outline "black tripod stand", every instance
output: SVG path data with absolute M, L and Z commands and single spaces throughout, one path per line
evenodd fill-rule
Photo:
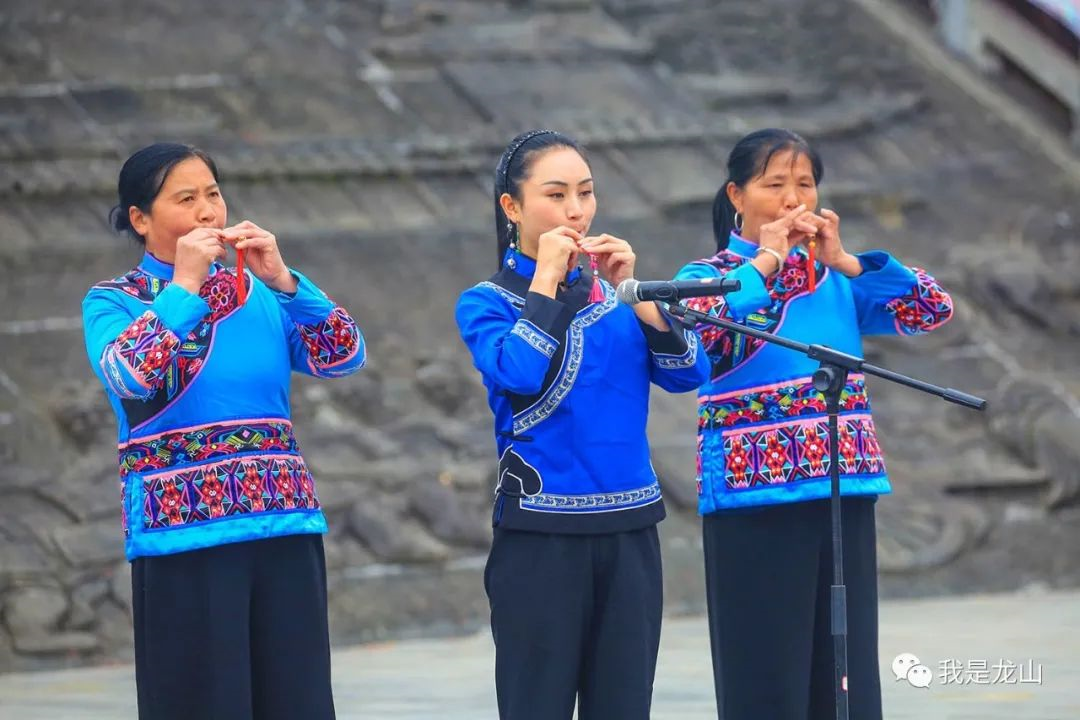
M 696 323 L 708 324 L 778 345 L 799 352 L 821 363 L 812 378 L 814 388 L 825 395 L 827 409 L 830 456 L 832 543 L 833 551 L 833 583 L 831 589 L 831 630 L 834 642 L 835 672 L 835 703 L 837 720 L 848 720 L 847 621 L 846 588 L 843 578 L 840 489 L 839 411 L 841 395 L 850 372 L 859 371 L 886 379 L 976 410 L 984 410 L 988 404 L 985 400 L 953 389 L 940 387 L 867 363 L 863 359 L 819 345 L 808 345 L 744 326 L 730 321 L 709 316 L 673 302 L 668 308 L 671 314 Z

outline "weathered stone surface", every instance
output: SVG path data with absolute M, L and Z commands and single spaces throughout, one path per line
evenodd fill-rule
M 325 551 L 328 570 L 337 571 L 349 568 L 358 568 L 370 565 L 377 560 L 369 549 L 353 537 L 344 532 L 336 533 L 332 532 L 325 540 Z
M 482 388 L 475 378 L 475 372 L 470 368 L 463 367 L 458 353 L 443 353 L 420 367 L 417 371 L 416 378 L 418 390 L 427 401 L 433 404 L 449 416 L 454 416 L 464 407 L 473 403 Z
M 78 448 L 83 449 L 102 442 L 115 431 L 115 419 L 107 402 L 98 389 L 85 382 L 68 381 L 57 388 L 57 398 L 54 402 L 54 416 L 62 429 Z
M 351 414 L 366 424 L 370 424 L 381 418 L 385 411 L 382 397 L 383 393 L 379 371 L 374 368 L 365 368 L 365 371 L 337 380 L 334 385 L 332 395 L 335 401 L 340 404 Z
M 495 487 L 497 464 L 494 458 L 485 458 L 481 460 L 468 462 L 454 462 L 443 465 L 438 474 L 439 482 L 461 490 L 467 490 L 471 493 L 486 493 Z M 474 494 L 472 505 L 478 496 Z
M 351 532 L 381 561 L 406 563 L 413 562 L 426 563 L 443 561 L 450 556 L 449 549 L 415 524 L 372 504 L 357 504 L 350 512 L 348 520 Z
M 129 662 L 133 660 L 134 653 L 132 617 L 129 610 L 121 607 L 115 601 L 107 600 L 95 607 L 96 621 L 94 632 L 101 640 L 102 648 L 118 658 Z
M 3 540 L 0 544 L 0 589 L 4 588 L 5 584 L 13 578 L 28 578 L 40 574 L 44 568 L 48 568 L 49 557 L 48 553 L 42 546 L 28 541 L 25 537 L 11 536 L 3 536 Z
M 396 61 L 428 61 L 472 59 L 520 59 L 553 58 L 568 60 L 613 56 L 631 59 L 646 57 L 653 50 L 648 42 L 627 32 L 625 28 L 600 12 L 543 13 L 526 18 L 511 14 L 495 12 L 482 18 L 471 18 L 470 22 L 433 27 L 422 34 L 406 37 L 382 38 L 375 42 L 374 49 L 380 56 Z
M 431 0 L 387 0 L 383 5 L 383 9 L 380 18 L 380 26 L 385 30 L 392 33 L 419 29 L 428 21 L 444 21 L 447 17 L 446 8 L 447 2 L 435 2 Z
M 70 602 L 61 589 L 54 587 L 28 587 L 11 591 L 4 600 L 3 615 L 5 625 L 17 642 L 34 641 L 53 634 L 70 606 Z
M 92 630 L 98 621 L 97 616 L 101 603 L 107 599 L 109 591 L 108 583 L 103 579 L 95 579 L 86 583 L 76 586 L 71 595 L 71 608 L 64 623 L 65 627 L 76 630 Z
M 902 503 L 880 503 L 877 512 L 877 521 L 879 534 L 878 563 L 882 572 L 912 573 L 947 564 L 955 559 L 965 548 L 978 544 L 984 537 L 990 526 L 990 520 L 977 506 L 961 502 L 940 500 L 931 503 L 909 500 Z
M 413 484 L 409 491 L 409 509 L 440 539 L 455 546 L 486 548 L 491 542 L 490 517 L 476 510 L 475 504 L 465 505 L 460 496 L 451 489 L 449 478 L 442 476 L 439 478 Z
M 131 568 L 130 563 L 124 561 L 116 564 L 113 568 L 112 571 L 107 577 L 109 581 L 110 597 L 123 608 L 130 611 L 132 607 L 132 589 Z
M 81 567 L 114 563 L 123 557 L 123 536 L 118 518 L 85 524 L 57 528 L 53 534 L 54 541 L 67 562 L 76 567 Z
M 360 476 L 351 474 L 347 475 L 334 475 L 314 469 L 318 474 L 316 484 L 317 495 L 324 512 L 330 513 L 343 508 L 349 508 L 356 502 L 363 499 L 369 491 L 366 483 L 362 482 Z

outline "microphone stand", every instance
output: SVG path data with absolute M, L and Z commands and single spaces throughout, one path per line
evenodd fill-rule
M 814 388 L 825 395 L 827 409 L 830 458 L 832 547 L 833 551 L 833 583 L 831 589 L 831 631 L 834 643 L 835 673 L 835 704 L 837 720 L 848 720 L 847 606 L 846 587 L 844 583 L 842 557 L 843 550 L 840 485 L 839 414 L 841 394 L 850 372 L 858 371 L 894 382 L 969 408 L 981 411 L 987 407 L 987 400 L 949 388 L 944 388 L 873 365 L 858 357 L 837 351 L 823 345 L 809 345 L 744 326 L 729 320 L 713 317 L 688 308 L 676 302 L 667 306 L 669 314 L 699 324 L 708 324 L 771 343 L 799 352 L 821 363 L 811 378 Z

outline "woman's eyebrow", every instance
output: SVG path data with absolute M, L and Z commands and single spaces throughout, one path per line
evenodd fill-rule
M 555 185 L 564 187 L 568 187 L 569 184 L 563 181 L 555 180 L 550 180 L 540 184 L 543 186 L 551 185 Z M 590 177 L 582 180 L 578 182 L 578 186 L 579 185 L 585 184 L 594 180 Z

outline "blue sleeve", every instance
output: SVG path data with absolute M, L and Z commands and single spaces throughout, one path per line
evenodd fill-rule
M 645 336 L 650 355 L 650 381 L 669 392 L 678 393 L 692 391 L 709 380 L 710 364 L 706 353 L 701 349 L 698 335 L 681 320 L 669 314 L 658 304 L 656 304 L 671 327 L 668 331 L 661 331 L 639 320 L 639 324 Z
M 727 272 L 721 272 L 713 266 L 703 263 L 692 263 L 685 266 L 675 276 L 674 280 L 699 279 L 717 277 L 724 277 L 741 281 L 740 290 L 721 296 L 716 296 L 720 305 L 724 307 L 728 317 L 741 321 L 751 314 L 769 306 L 772 302 L 763 277 L 756 267 L 747 262 Z M 697 311 L 692 299 L 687 305 Z
M 85 347 L 92 367 L 108 391 L 123 399 L 147 400 L 153 397 L 165 381 L 165 376 L 181 346 L 181 341 L 211 309 L 202 298 L 172 283 L 162 291 L 150 305 L 134 304 L 119 290 L 93 288 L 83 300 L 82 309 Z
M 573 316 L 571 310 L 562 302 L 537 293 L 528 292 L 519 317 L 510 302 L 488 288 L 477 286 L 463 293 L 457 305 L 455 315 L 461 336 L 473 358 L 474 365 L 487 380 L 502 388 L 518 394 L 529 395 L 537 393 L 541 388 L 551 360 L 564 338 Z
M 725 271 L 707 263 L 697 262 L 685 266 L 676 276 L 676 280 L 721 277 L 741 280 L 741 289 L 735 292 L 722 295 L 687 299 L 684 303 L 688 308 L 709 316 L 737 322 L 743 321 L 746 316 L 769 306 L 772 302 L 763 277 L 756 267 L 742 260 L 730 260 L 740 264 Z M 741 351 L 746 345 L 737 334 L 729 330 L 700 322 L 695 328 L 709 366 L 709 377 L 714 378 L 733 369 L 747 359 Z
M 317 377 L 330 378 L 350 375 L 363 367 L 366 361 L 366 344 L 358 325 L 345 309 L 335 303 L 311 281 L 299 272 L 291 271 L 299 285 L 295 294 L 269 289 L 279 303 L 287 326 L 292 368 L 296 371 Z
M 872 251 L 857 255 L 863 270 L 860 275 L 849 280 L 856 309 L 860 331 L 864 335 L 881 334 L 915 335 L 929 332 L 947 322 L 953 314 L 953 305 L 950 295 L 928 274 L 919 268 L 908 268 L 885 251 Z

